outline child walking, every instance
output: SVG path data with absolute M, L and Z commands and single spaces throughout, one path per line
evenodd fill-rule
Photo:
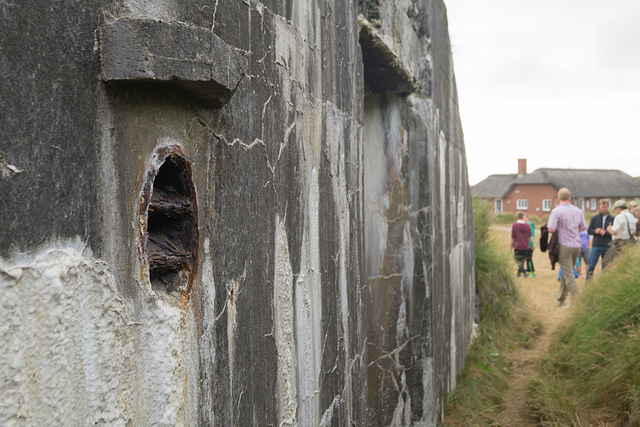
M 524 213 L 519 210 L 516 214 L 517 221 L 513 223 L 511 236 L 512 240 L 512 247 L 514 251 L 514 255 L 518 268 L 517 277 L 523 276 L 526 278 L 528 274 L 524 266 L 528 250 L 529 250 L 529 240 L 531 237 L 531 230 L 529 225 L 524 220 Z
M 532 258 L 534 251 L 536 247 L 535 242 L 535 230 L 536 228 L 534 223 L 530 221 L 528 214 L 524 214 L 523 219 L 529 226 L 531 230 L 531 236 L 529 239 L 529 248 L 526 254 L 525 259 L 525 269 L 527 273 L 527 277 L 536 277 L 535 269 Z

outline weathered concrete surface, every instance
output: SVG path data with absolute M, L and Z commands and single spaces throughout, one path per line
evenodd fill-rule
M 474 285 L 473 256 L 473 220 L 462 134 L 457 108 L 457 98 L 444 7 L 441 2 L 398 1 L 394 2 L 360 1 L 362 15 L 372 21 L 361 23 L 361 37 L 376 39 L 377 50 L 394 53 L 391 64 L 397 75 L 412 76 L 399 79 L 386 79 L 386 92 L 365 96 L 364 202 L 365 206 L 365 270 L 368 281 L 367 305 L 368 425 L 435 425 L 444 415 L 447 393 L 452 390 L 464 366 L 472 325 Z M 378 74 L 374 71 L 367 72 L 367 58 L 364 54 L 365 86 L 376 90 Z M 409 81 L 414 89 L 407 91 Z
M 191 310 L 168 309 L 151 296 L 136 308 L 116 291 L 114 277 L 105 264 L 82 255 L 80 242 L 66 248 L 40 252 L 13 264 L 0 266 L 0 289 L 4 297 L 0 317 L 3 350 L 0 354 L 2 394 L 0 409 L 0 424 L 51 425 L 84 425 L 89 424 L 128 425 L 132 422 L 143 425 L 192 425 L 197 422 L 198 372 L 192 369 L 199 357 Z M 174 364 L 174 358 L 188 362 L 178 365 Z
M 45 418 L 54 424 L 173 425 L 432 425 L 442 418 L 446 396 L 463 365 L 472 320 L 473 260 L 471 207 L 443 3 L 439 1 L 264 0 L 185 2 L 181 0 L 83 0 L 50 4 L 29 0 L 0 4 L 0 197 L 2 201 L 0 242 L 1 334 L 6 345 L 0 352 L 0 424 L 37 425 Z M 140 210 L 156 152 L 177 146 L 191 169 L 197 208 L 197 262 L 190 298 L 176 305 L 152 288 L 143 242 L 147 218 Z M 366 19 L 372 43 L 367 55 L 385 52 L 376 67 L 399 78 L 385 86 L 366 81 L 359 40 Z M 100 54 L 105 45 L 117 59 L 120 45 L 135 51 L 129 68 L 115 67 Z M 128 44 L 103 34 L 125 23 L 139 32 Z M 225 53 L 223 62 L 207 56 L 209 39 Z

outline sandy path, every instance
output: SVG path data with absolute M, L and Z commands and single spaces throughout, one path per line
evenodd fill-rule
M 533 376 L 537 362 L 547 353 L 552 336 L 569 314 L 572 308 L 564 309 L 558 306 L 556 299 L 559 283 L 557 279 L 559 266 L 552 270 L 547 253 L 541 253 L 537 248 L 533 257 L 537 278 L 517 278 L 516 283 L 525 299 L 531 310 L 540 320 L 543 326 L 542 331 L 536 336 L 532 338 L 532 345 L 530 349 L 517 349 L 507 356 L 513 371 L 509 392 L 505 395 L 505 410 L 500 419 L 504 426 L 539 426 L 537 420 L 532 414 L 526 402 L 526 397 L 528 382 Z M 502 229 L 495 229 L 496 237 L 508 247 L 510 231 Z M 584 288 L 584 278 L 578 278 L 577 282 L 581 292 Z M 513 267 L 514 277 L 517 270 L 514 262 Z

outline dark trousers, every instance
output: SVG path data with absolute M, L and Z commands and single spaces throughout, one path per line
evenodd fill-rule
M 533 249 L 530 249 L 526 251 L 525 264 L 525 268 L 528 273 L 532 273 L 535 272 L 535 271 L 532 258 L 533 254 Z
M 518 277 L 522 274 L 526 275 L 526 271 L 524 266 L 528 250 L 520 250 L 514 249 L 514 256 L 516 263 L 518 267 Z
M 606 266 L 606 262 L 605 257 L 607 253 L 609 248 L 607 247 L 593 246 L 590 251 L 588 271 L 587 272 L 587 279 L 591 278 L 596 267 L 599 258 L 602 257 L 602 268 L 604 269 Z

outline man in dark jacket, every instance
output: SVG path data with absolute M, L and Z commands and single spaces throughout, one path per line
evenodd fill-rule
M 605 257 L 612 239 L 611 233 L 607 232 L 607 227 L 613 224 L 614 217 L 608 213 L 609 203 L 607 199 L 601 199 L 599 202 L 599 214 L 592 217 L 588 230 L 588 233 L 593 236 L 592 247 L 590 253 L 589 264 L 586 281 L 591 279 L 599 258 L 602 257 L 602 269 L 606 267 Z

